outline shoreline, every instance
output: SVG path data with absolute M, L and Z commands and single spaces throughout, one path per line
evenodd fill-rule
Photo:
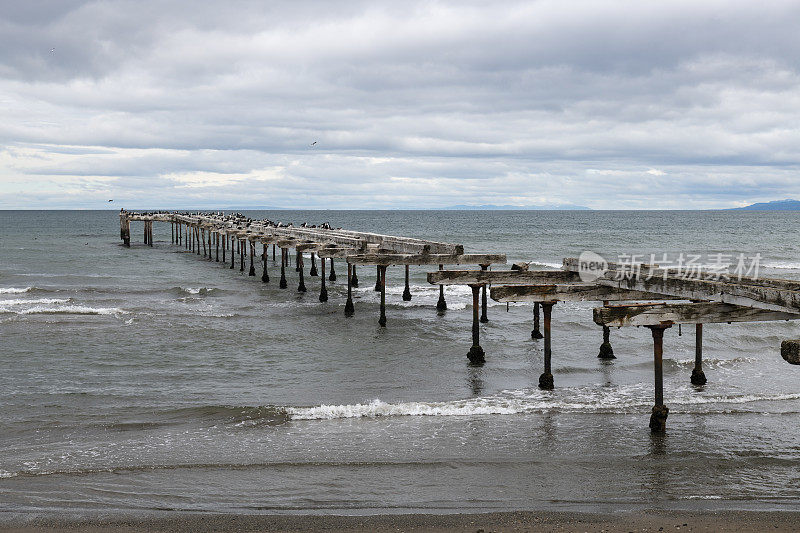
M 9 520 L 0 519 L 0 532 L 29 533 L 34 531 L 99 533 L 104 532 L 124 532 L 128 533 L 160 531 L 183 532 L 214 531 L 262 531 L 281 532 L 304 531 L 351 532 L 427 531 L 440 533 L 506 531 L 512 532 L 533 531 L 578 532 L 588 531 L 625 532 L 691 531 L 784 532 L 800 530 L 800 511 L 684 511 L 649 510 L 617 513 L 590 513 L 555 511 L 531 511 L 449 514 L 388 514 L 361 516 L 339 515 L 280 515 L 177 513 L 163 516 L 139 517 L 132 515 L 89 518 L 56 518 L 52 517 L 20 518 Z

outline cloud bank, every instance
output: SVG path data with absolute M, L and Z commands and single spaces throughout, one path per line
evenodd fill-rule
M 0 16 L 0 208 L 106 208 L 108 199 L 130 207 L 215 207 L 238 204 L 310 208 L 426 208 L 462 204 L 575 204 L 598 208 L 715 208 L 800 195 L 800 5 L 796 2 L 677 1 L 636 3 L 619 1 L 431 2 L 190 2 L 53 0 L 8 3 Z

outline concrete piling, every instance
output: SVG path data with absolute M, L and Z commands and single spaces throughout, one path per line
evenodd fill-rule
M 487 308 L 487 284 L 483 284 L 482 289 L 481 302 L 482 308 L 480 321 L 483 323 L 488 323 Z M 482 271 L 486 271 L 489 265 L 480 265 Z
M 330 268 L 329 281 L 333 282 L 336 281 L 337 277 L 336 278 L 334 259 L 332 256 L 330 259 Z
M 262 282 L 267 283 L 270 281 L 267 268 L 268 258 L 268 246 L 265 242 L 263 245 L 262 256 L 263 270 L 261 280 Z
M 318 273 L 316 265 L 315 254 L 316 253 L 312 252 L 310 253 L 311 265 L 311 266 L 309 274 L 310 276 L 314 277 L 318 276 Z

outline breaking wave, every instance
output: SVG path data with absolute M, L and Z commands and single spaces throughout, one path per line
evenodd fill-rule
M 0 294 L 16 294 L 29 292 L 35 289 L 32 287 L 20 288 L 6 287 L 0 287 Z
M 88 315 L 109 315 L 126 314 L 127 312 L 120 308 L 112 307 L 93 307 L 78 305 L 36 305 L 32 307 L 22 308 L 13 305 L 5 307 L 0 305 L 0 313 L 10 313 L 20 315 L 43 314 L 65 314 Z
M 586 389 L 567 391 L 559 397 L 554 393 L 515 391 L 502 395 L 443 402 L 413 402 L 389 403 L 376 399 L 371 402 L 343 405 L 322 405 L 311 407 L 287 407 L 286 412 L 291 420 L 325 420 L 355 418 L 371 418 L 401 416 L 462 416 L 530 414 L 549 412 L 570 412 L 625 413 L 649 410 L 653 406 L 649 392 L 640 387 L 635 388 L 593 391 Z M 763 395 L 676 396 L 667 400 L 667 405 L 679 405 L 683 408 L 713 404 L 744 404 L 766 401 L 800 400 L 800 393 L 793 394 Z M 732 412 L 727 407 L 723 412 Z

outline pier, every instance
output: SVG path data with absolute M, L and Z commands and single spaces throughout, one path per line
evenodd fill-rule
M 490 270 L 491 265 L 506 264 L 505 254 L 465 253 L 463 245 L 421 239 L 333 228 L 327 224 L 294 226 L 220 213 L 137 213 L 120 210 L 120 236 L 125 246 L 130 246 L 132 221 L 143 221 L 143 244 L 153 246 L 153 222 L 171 224 L 171 243 L 205 259 L 235 269 L 256 277 L 256 261 L 260 261 L 261 282 L 271 282 L 268 266 L 271 246 L 273 264 L 279 248 L 280 289 L 288 289 L 289 260 L 293 255 L 298 292 L 307 292 L 305 255 L 309 255 L 309 278 L 319 278 L 319 302 L 328 302 L 327 281 L 336 281 L 335 259 L 343 260 L 346 269 L 347 295 L 342 312 L 347 318 L 355 313 L 351 289 L 358 286 L 357 266 L 376 268 L 375 292 L 380 292 L 379 325 L 386 328 L 386 267 L 400 264 L 405 267 L 403 301 L 410 301 L 409 272 L 410 266 L 436 267 L 426 275 L 428 282 L 440 288 L 436 312 L 446 312 L 445 286 L 466 285 L 472 290 L 472 343 L 466 355 L 470 365 L 482 365 L 487 357 L 480 343 L 480 324 L 488 322 L 487 297 L 499 302 L 521 302 L 533 304 L 531 340 L 543 340 L 543 367 L 538 386 L 546 391 L 556 387 L 552 371 L 553 347 L 551 318 L 558 302 L 597 301 L 603 304 L 593 309 L 593 320 L 603 334 L 596 357 L 610 360 L 615 358 L 611 340 L 611 327 L 646 327 L 653 338 L 654 400 L 649 426 L 653 432 L 664 432 L 669 411 L 663 397 L 663 375 L 664 331 L 676 325 L 695 325 L 695 363 L 689 381 L 698 388 L 708 383 L 703 368 L 703 324 L 800 319 L 800 282 L 780 279 L 726 276 L 714 271 L 696 269 L 690 277 L 678 270 L 653 264 L 626 265 L 610 263 L 594 278 L 586 281 L 578 258 L 564 258 L 561 270 L 530 270 L 527 264 L 514 264 L 510 270 Z M 800 340 L 784 340 L 779 350 L 789 364 L 800 365 Z M 474 266 L 469 270 L 444 269 L 454 265 Z

